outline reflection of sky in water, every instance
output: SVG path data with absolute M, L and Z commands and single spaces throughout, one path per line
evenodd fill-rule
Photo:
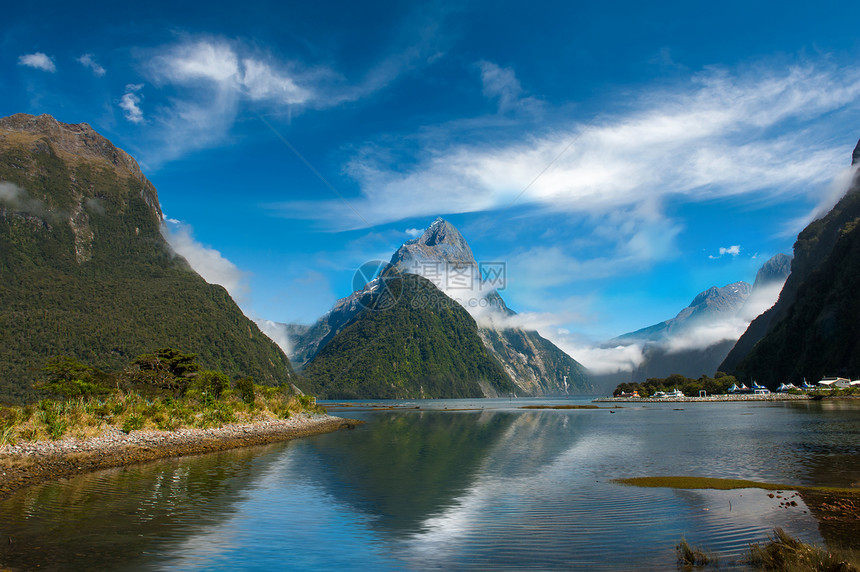
M 383 539 L 366 525 L 373 517 L 346 507 L 310 483 L 294 482 L 291 474 L 301 462 L 293 448 L 281 452 L 278 459 L 250 490 L 246 491 L 238 514 L 213 529 L 187 539 L 172 551 L 177 557 L 168 560 L 163 568 L 173 570 L 190 570 L 222 568 L 227 561 L 230 569 L 257 569 L 266 570 L 289 569 L 364 569 L 383 570 L 389 568 L 380 551 Z
M 607 410 L 436 412 L 407 411 L 360 413 L 370 422 L 356 429 L 259 449 L 172 461 L 115 473 L 105 472 L 35 489 L 0 504 L 0 521 L 12 522 L 20 547 L 29 536 L 60 555 L 74 539 L 82 552 L 129 553 L 121 568 L 218 569 L 498 569 L 597 568 L 610 569 L 675 567 L 674 547 L 682 537 L 731 560 L 778 525 L 802 539 L 820 542 L 817 525 L 798 496 L 798 506 L 787 509 L 762 490 L 694 491 L 625 487 L 609 482 L 614 477 L 682 474 L 844 486 L 858 479 L 858 407 L 683 404 L 622 409 L 611 415 Z M 104 520 L 98 539 L 73 535 L 72 530 L 93 526 Z M 9 560 L 0 546 L 0 563 L 26 568 L 26 558 Z

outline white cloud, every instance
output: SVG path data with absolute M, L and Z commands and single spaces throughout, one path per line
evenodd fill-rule
M 503 68 L 491 62 L 486 61 L 482 61 L 477 64 L 481 71 L 481 77 L 483 85 L 483 93 L 485 97 L 497 100 L 500 111 L 508 110 L 516 105 L 522 93 L 522 88 L 515 75 L 514 71 L 510 68 Z
M 262 332 L 280 347 L 284 354 L 288 356 L 292 355 L 292 344 L 289 337 L 286 324 L 279 323 L 264 319 L 256 319 L 255 322 Z
M 740 245 L 734 245 L 727 247 L 719 247 L 719 255 L 709 255 L 709 259 L 715 259 L 723 257 L 725 255 L 730 255 L 735 257 L 740 254 Z
M 125 88 L 126 93 L 122 97 L 119 103 L 119 107 L 125 111 L 125 118 L 132 123 L 139 124 L 144 122 L 143 112 L 140 107 L 141 99 L 139 93 L 143 87 L 143 84 L 128 84 Z
M 15 205 L 24 197 L 26 196 L 25 191 L 13 183 L 8 182 L 0 182 L 0 202 L 3 202 Z
M 245 274 L 230 261 L 222 256 L 219 251 L 198 242 L 193 237 L 191 228 L 187 224 L 181 223 L 177 224 L 166 221 L 162 226 L 162 233 L 174 251 L 185 259 L 194 270 L 209 283 L 223 286 L 237 303 L 243 302 L 248 293 Z
M 315 95 L 309 79 L 300 73 L 291 71 L 294 65 L 274 61 L 272 57 L 258 55 L 240 43 L 214 38 L 189 40 L 158 49 L 148 57 L 147 72 L 153 85 L 158 88 L 169 86 L 174 92 L 166 105 L 159 108 L 153 114 L 153 123 L 157 128 L 153 135 L 159 142 L 148 154 L 144 152 L 144 161 L 150 164 L 158 164 L 182 155 L 190 150 L 209 147 L 225 139 L 244 106 L 252 103 L 271 107 L 279 114 L 286 105 L 290 108 L 307 105 L 314 101 Z
M 812 121 L 860 101 L 860 70 L 805 66 L 778 73 L 757 71 L 732 75 L 715 69 L 695 76 L 679 90 L 642 92 L 631 105 L 632 110 L 606 115 L 586 124 L 556 117 L 553 126 L 520 141 L 443 145 L 424 150 L 415 167 L 404 171 L 402 163 L 382 163 L 386 154 L 359 153 L 346 169 L 361 185 L 362 195 L 350 203 L 364 217 L 360 220 L 339 202 L 291 202 L 283 205 L 286 216 L 310 218 L 352 229 L 414 217 L 493 210 L 516 204 L 531 204 L 556 211 L 593 214 L 669 198 L 699 202 L 754 193 L 771 198 L 814 191 L 845 163 L 844 150 L 814 133 Z M 492 93 L 503 94 L 504 77 Z
M 43 202 L 37 199 L 30 197 L 26 190 L 13 183 L 4 181 L 0 181 L 0 205 L 5 205 L 19 212 L 24 212 L 38 216 L 44 216 L 48 214 L 48 210 Z
M 107 70 L 103 67 L 94 60 L 92 54 L 84 54 L 76 60 L 84 66 L 90 69 L 96 77 L 101 77 L 105 75 Z
M 840 170 L 834 177 L 821 194 L 819 201 L 811 211 L 798 219 L 789 221 L 785 228 L 784 236 L 793 236 L 797 234 L 798 229 L 804 229 L 809 223 L 826 215 L 845 194 L 856 177 L 860 176 L 860 165 L 854 165 Z
M 571 336 L 561 335 L 551 335 L 544 335 L 570 356 L 582 364 L 593 374 L 599 375 L 633 371 L 640 366 L 644 359 L 643 349 L 641 345 L 635 344 L 623 346 L 603 347 L 595 343 L 588 343 Z
M 422 235 L 424 231 L 423 229 L 412 228 L 408 228 L 403 232 L 407 235 L 413 238 L 414 238 L 418 237 Z
M 250 99 L 257 101 L 274 101 L 289 104 L 298 104 L 307 102 L 312 96 L 311 91 L 298 85 L 295 80 L 274 70 L 268 63 L 247 58 L 242 60 L 244 71 L 240 82 L 245 92 Z
M 694 325 L 674 334 L 665 341 L 609 345 L 605 342 L 596 342 L 570 332 L 566 325 L 575 322 L 583 323 L 589 318 L 580 313 L 556 310 L 552 312 L 518 314 L 511 317 L 501 317 L 497 314 L 472 312 L 478 323 L 485 327 L 500 329 L 515 327 L 537 331 L 597 375 L 634 371 L 643 363 L 649 352 L 658 349 L 671 354 L 687 350 L 702 349 L 727 340 L 737 340 L 747 328 L 750 322 L 775 303 L 783 286 L 782 282 L 756 287 L 737 315 L 706 322 L 698 322 Z M 555 308 L 569 308 L 575 306 L 588 306 L 581 300 L 554 303 Z
M 41 52 L 36 52 L 32 54 L 24 55 L 19 56 L 18 61 L 19 65 L 30 67 L 52 73 L 56 72 L 56 66 L 52 58 Z

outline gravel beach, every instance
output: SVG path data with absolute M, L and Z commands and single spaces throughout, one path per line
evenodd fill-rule
M 248 424 L 231 424 L 219 428 L 199 429 L 182 429 L 174 431 L 132 431 L 128 435 L 115 427 L 96 437 L 85 439 L 67 438 L 55 441 L 26 442 L 0 447 L 0 499 L 5 498 L 18 489 L 39 483 L 105 468 L 129 465 L 163 458 L 190 455 L 269 443 L 352 428 L 363 422 L 328 415 L 300 414 L 285 420 L 271 420 Z

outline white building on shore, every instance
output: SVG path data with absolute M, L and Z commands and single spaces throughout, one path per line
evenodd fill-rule
M 823 389 L 846 388 L 851 385 L 851 380 L 846 378 L 838 377 L 825 377 L 819 381 L 817 385 L 818 387 Z

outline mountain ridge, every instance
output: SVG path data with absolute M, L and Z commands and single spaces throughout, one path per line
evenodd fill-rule
M 860 334 L 855 325 L 860 318 L 860 306 L 856 294 L 860 289 L 860 216 L 860 147 L 860 140 L 852 153 L 852 164 L 855 168 L 853 179 L 845 194 L 826 215 L 812 222 L 797 235 L 790 274 L 775 305 L 752 322 L 720 367 L 727 371 L 733 371 L 742 376 L 754 377 L 762 383 L 773 386 L 779 383 L 829 375 L 857 376 L 860 372 Z
M 103 369 L 121 368 L 138 355 L 166 346 L 199 353 L 201 366 L 236 376 L 254 376 L 257 383 L 272 385 L 292 382 L 295 376 L 286 356 L 239 309 L 222 286 L 208 284 L 170 247 L 161 233 L 162 215 L 155 187 L 144 177 L 136 161 L 86 124 L 64 124 L 47 115 L 18 114 L 0 119 L 0 341 L 0 399 L 18 402 L 34 397 L 30 385 L 49 356 L 66 354 Z

